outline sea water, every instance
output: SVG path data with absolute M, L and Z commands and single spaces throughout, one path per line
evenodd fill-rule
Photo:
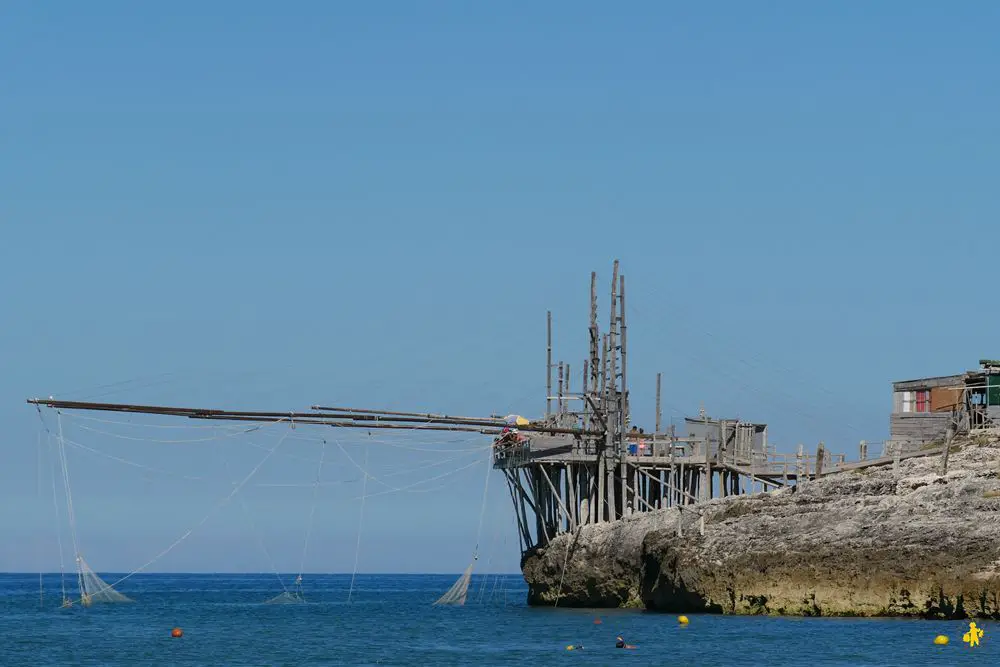
M 520 575 L 473 577 L 465 607 L 438 607 L 431 605 L 459 575 L 358 575 L 352 584 L 350 575 L 306 575 L 302 584 L 307 604 L 261 604 L 294 582 L 290 574 L 282 583 L 273 575 L 136 575 L 118 587 L 135 603 L 60 609 L 60 576 L 45 575 L 41 595 L 38 575 L 0 575 L 0 666 L 135 665 L 201 666 L 212 665 L 476 665 L 683 665 L 687 667 L 779 665 L 1000 665 L 1000 624 L 984 622 L 981 646 L 970 648 L 961 641 L 969 622 L 819 618 L 733 617 L 691 614 L 688 626 L 680 626 L 675 615 L 631 610 L 591 610 L 532 608 L 525 604 L 526 588 Z M 615 649 L 615 637 L 620 633 L 636 650 Z M 947 647 L 932 644 L 938 633 L 951 638 Z M 183 638 L 170 638 L 173 627 L 183 628 Z M 582 645 L 584 650 L 566 651 L 567 645 Z

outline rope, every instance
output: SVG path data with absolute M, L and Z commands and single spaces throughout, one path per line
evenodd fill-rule
M 53 504 L 56 517 L 56 532 L 57 542 L 60 560 L 60 576 L 63 602 L 67 601 L 66 590 L 65 575 L 64 552 L 61 536 L 61 527 L 60 529 L 61 517 L 58 502 L 55 469 L 55 461 L 53 460 L 50 470 L 53 499 Z M 51 437 L 47 437 L 50 453 L 54 446 Z
M 247 505 L 243 495 L 239 495 L 239 501 L 245 517 L 249 523 L 259 546 L 263 552 L 283 592 L 287 594 L 287 589 L 284 584 L 272 557 L 264 542 L 263 537 L 260 532 Z M 223 464 L 226 471 L 226 477 L 227 485 L 233 484 L 230 480 L 231 474 L 227 458 L 222 455 Z M 218 452 L 218 447 L 216 447 L 216 452 Z
M 65 441 L 63 435 L 61 412 L 57 410 L 57 416 L 60 462 L 61 460 L 65 496 L 66 496 L 68 518 L 70 524 L 74 555 L 76 560 L 78 583 L 81 596 L 85 594 L 81 564 L 81 557 L 77 537 L 75 517 L 68 467 L 68 463 L 65 451 Z
M 169 546 L 140 567 L 125 575 L 109 586 L 114 587 L 149 567 L 171 551 L 205 523 L 219 509 L 230 501 L 240 490 L 257 472 L 263 465 L 280 447 L 286 438 L 287 432 L 268 453 L 250 472 L 243 480 L 233 488 L 231 492 L 218 503 L 193 527 L 186 532 Z
M 402 469 L 384 474 L 377 478 L 372 475 L 369 476 L 390 489 L 370 496 L 396 492 L 424 493 L 440 488 L 409 491 L 412 487 L 456 473 L 478 462 L 429 478 L 401 487 L 393 487 L 380 480 L 386 478 L 411 473 L 415 471 L 439 466 L 470 456 L 467 452 L 457 456 L 429 462 L 416 467 Z M 188 481 L 210 482 L 210 478 L 186 475 L 151 466 L 118 456 L 83 444 L 69 438 L 64 438 L 66 444 L 77 449 L 142 470 Z M 287 483 L 260 483 L 249 485 L 257 487 L 275 487 L 298 488 L 313 487 L 317 482 L 299 483 L 289 482 Z M 364 478 L 358 477 L 349 479 L 319 482 L 319 486 L 332 486 L 356 482 Z M 317 460 L 281 453 L 279 456 L 316 464 Z M 248 445 L 266 452 L 272 451 L 265 446 L 248 440 Z M 290 436 L 286 440 L 300 439 L 309 440 L 313 439 Z M 366 472 L 352 460 L 356 468 L 363 473 Z M 316 441 L 328 444 L 325 440 L 316 439 Z M 241 431 L 240 436 L 250 431 Z
M 327 444 L 324 439 L 320 459 L 313 491 L 313 498 L 309 518 L 298 575 L 298 580 L 300 583 L 304 567 L 305 561 L 310 540 L 318 498 L 318 493 L 320 485 Z
M 359 522 L 356 547 L 354 566 L 349 590 L 348 603 L 351 602 L 354 584 L 357 571 L 360 548 L 361 533 L 363 522 L 363 515 L 366 495 L 366 491 L 368 475 L 365 472 L 359 517 Z M 366 443 L 365 454 L 365 467 L 367 467 L 369 447 Z
M 554 604 L 554 608 L 558 606 L 559 600 L 561 597 L 561 593 L 563 586 L 564 579 L 568 563 L 569 556 L 572 545 L 567 535 L 567 544 L 565 557 L 559 584 Z M 579 535 L 579 527 L 577 535 Z
M 243 429 L 239 431 L 211 437 L 184 439 L 159 439 L 129 436 L 93 428 L 80 423 L 79 428 L 103 435 L 120 439 L 134 441 L 170 444 L 193 443 L 199 443 L 235 437 L 252 431 L 256 429 Z
M 67 438 L 68 439 L 64 439 L 65 443 L 71 446 L 114 461 L 133 467 L 156 473 L 191 481 L 207 481 L 208 478 L 185 475 L 153 467 L 110 454 L 82 444 Z
M 36 484 L 36 493 L 39 510 L 43 508 L 42 489 L 43 484 L 42 479 L 43 456 L 42 437 L 42 433 L 39 429 L 37 436 Z M 41 536 L 39 534 L 38 543 L 38 551 L 36 556 L 40 565 L 39 572 L 39 607 L 44 607 L 44 589 L 43 574 L 41 566 L 44 548 Z
M 502 524 L 498 521 L 496 525 L 490 547 L 490 554 L 486 564 L 486 573 L 482 581 L 477 601 L 480 602 L 482 601 L 489 578 L 489 569 L 492 562 L 492 556 L 494 555 L 497 538 Z M 498 575 L 494 574 L 494 587 Z
M 479 543 L 481 538 L 481 534 L 485 511 L 491 468 L 489 465 L 489 459 L 487 459 L 486 476 L 479 520 L 479 525 L 477 531 L 476 545 L 473 556 L 473 560 L 478 560 Z
M 399 488 L 395 488 L 385 491 L 381 491 L 361 497 L 375 497 L 392 493 L 407 491 L 411 493 L 423 493 L 438 490 L 444 486 L 427 489 L 421 489 L 414 491 L 409 491 L 412 487 L 455 474 L 464 470 L 480 464 L 483 461 L 475 460 L 468 464 L 447 472 L 441 474 L 431 478 L 420 480 L 411 484 Z
M 148 428 L 175 429 L 227 430 L 236 430 L 240 431 L 249 430 L 253 430 L 259 427 L 254 427 L 248 428 L 241 425 L 221 425 L 211 424 L 207 425 L 201 424 L 171 424 L 139 423 L 127 420 L 116 420 L 96 417 L 90 415 L 80 414 L 70 411 L 65 411 L 64 416 L 74 419 L 90 421 L 105 424 L 110 424 Z

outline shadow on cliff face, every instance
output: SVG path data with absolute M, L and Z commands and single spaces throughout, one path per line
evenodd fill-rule
M 641 585 L 642 601 L 646 609 L 670 613 L 720 613 L 724 610 L 720 605 L 711 603 L 703 596 L 687 586 L 677 557 L 664 559 L 658 554 L 644 550 Z

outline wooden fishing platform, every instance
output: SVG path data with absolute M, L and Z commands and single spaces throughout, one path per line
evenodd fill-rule
M 557 534 L 575 530 L 584 525 L 616 521 L 637 512 L 647 512 L 677 506 L 700 505 L 714 498 L 765 492 L 833 472 L 897 463 L 900 459 L 941 453 L 937 450 L 903 453 L 890 441 L 883 444 L 883 455 L 869 459 L 867 442 L 860 442 L 859 461 L 847 462 L 845 455 L 832 455 L 821 442 L 811 454 L 800 445 L 795 453 L 781 453 L 768 443 L 766 426 L 734 419 L 712 419 L 702 411 L 698 417 L 686 418 L 688 434 L 678 437 L 675 428 L 663 429 L 660 409 L 661 375 L 657 374 L 655 430 L 646 434 L 632 425 L 627 365 L 628 361 L 625 280 L 615 260 L 611 282 L 608 327 L 603 333 L 598 324 L 596 272 L 591 274 L 589 352 L 582 364 L 582 391 L 570 392 L 570 364 L 552 362 L 552 316 L 548 313 L 547 386 L 546 416 L 539 421 L 513 420 L 494 441 L 493 466 L 505 475 L 518 523 L 522 552 L 545 545 Z M 552 389 L 554 371 L 558 377 L 555 395 Z M 546 428 L 561 428 L 561 433 L 546 432 Z

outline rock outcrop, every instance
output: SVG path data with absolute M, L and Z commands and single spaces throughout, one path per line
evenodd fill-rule
M 947 475 L 940 476 L 940 455 L 902 460 L 895 471 L 892 465 L 831 474 L 790 489 L 718 500 L 703 505 L 704 535 L 699 534 L 700 511 L 697 507 L 675 508 L 636 515 L 617 522 L 584 527 L 575 533 L 559 535 L 545 548 L 526 554 L 522 564 L 531 604 L 600 607 L 638 606 L 660 611 L 795 615 L 966 617 L 1000 618 L 1000 442 L 957 440 L 950 453 Z M 682 536 L 677 535 L 677 521 L 681 521 Z

